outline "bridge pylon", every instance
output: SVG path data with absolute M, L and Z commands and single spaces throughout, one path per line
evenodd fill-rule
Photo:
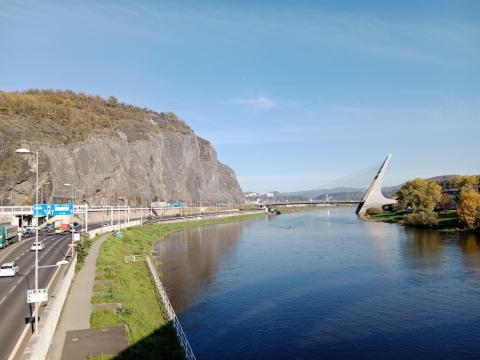
M 357 208 L 356 213 L 358 215 L 366 214 L 364 213 L 370 208 L 381 208 L 386 205 L 394 205 L 397 201 L 393 199 L 386 198 L 383 194 L 381 190 L 384 177 L 385 173 L 390 161 L 392 154 L 388 154 L 364 195 L 360 203 Z

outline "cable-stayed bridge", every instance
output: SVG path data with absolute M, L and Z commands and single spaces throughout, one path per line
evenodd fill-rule
M 313 190 L 286 194 L 285 199 L 274 199 L 265 201 L 264 204 L 270 206 L 295 205 L 320 204 L 358 204 L 357 214 L 363 214 L 368 208 L 394 204 L 395 200 L 387 198 L 397 189 L 396 187 L 386 188 L 382 190 L 382 184 L 385 173 L 391 158 L 391 154 L 388 154 L 385 160 L 360 170 L 356 172 L 329 182 L 323 185 L 320 190 Z M 287 198 L 291 196 L 292 200 Z

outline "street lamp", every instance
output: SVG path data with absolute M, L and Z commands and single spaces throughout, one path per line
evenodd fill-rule
M 39 224 L 38 213 L 39 185 L 39 181 L 38 179 L 39 175 L 38 164 L 39 162 L 38 157 L 39 159 L 38 151 L 33 152 L 28 149 L 24 148 L 20 148 L 16 150 L 16 153 L 21 154 L 35 154 L 36 158 L 36 202 L 33 208 L 36 221 L 35 234 L 35 243 L 38 244 L 38 228 Z M 35 292 L 38 293 L 38 246 L 35 246 Z M 38 321 L 38 312 L 39 308 L 38 306 L 39 302 L 35 302 L 35 335 L 38 335 L 38 330 L 39 326 Z

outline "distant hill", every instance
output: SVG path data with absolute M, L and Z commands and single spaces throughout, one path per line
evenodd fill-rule
M 284 193 L 278 193 L 275 197 L 276 201 L 281 198 L 291 201 L 294 201 L 298 199 L 304 199 L 301 201 L 307 201 L 311 200 L 318 201 L 324 201 L 328 199 L 331 201 L 360 201 L 366 191 L 366 188 L 360 188 L 338 187 L 339 188 L 318 189 Z M 404 183 L 394 186 L 383 187 L 382 191 L 385 196 L 390 197 L 396 192 L 400 190 Z M 444 182 L 453 179 L 459 175 L 442 175 L 433 177 L 427 179 L 440 182 Z

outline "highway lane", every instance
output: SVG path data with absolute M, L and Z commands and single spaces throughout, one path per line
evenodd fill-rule
M 27 304 L 26 299 L 26 290 L 34 288 L 34 267 L 35 251 L 30 251 L 30 247 L 33 242 L 34 238 L 23 240 L 21 245 L 14 249 L 2 262 L 16 261 L 20 268 L 20 274 L 13 278 L 0 278 L 0 359 L 7 359 L 14 348 L 27 323 L 31 320 L 34 308 L 33 304 Z M 71 238 L 71 234 L 60 234 L 51 236 L 41 236 L 39 239 L 44 243 L 45 247 L 44 251 L 39 251 L 39 266 L 53 265 L 58 261 L 63 259 L 67 253 Z M 43 288 L 47 286 L 56 270 L 56 267 L 39 269 L 39 288 Z M 31 335 L 33 328 L 28 330 Z

